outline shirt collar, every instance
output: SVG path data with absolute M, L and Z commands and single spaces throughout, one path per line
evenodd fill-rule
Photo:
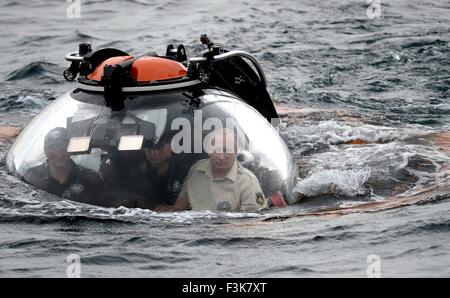
M 212 169 L 212 165 L 210 159 L 208 158 L 204 165 L 203 165 L 198 169 L 203 172 L 204 172 L 205 175 L 212 180 L 215 180 L 213 174 Z M 222 180 L 226 178 L 234 182 L 237 180 L 238 172 L 238 165 L 237 160 L 235 160 L 233 165 L 229 172 L 228 173 L 223 179 L 218 180 Z

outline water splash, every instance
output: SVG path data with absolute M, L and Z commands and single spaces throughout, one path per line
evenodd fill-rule
M 306 178 L 302 180 L 295 186 L 294 191 L 307 196 L 312 197 L 324 194 L 331 194 L 337 196 L 354 197 L 367 194 L 370 190 L 365 185 L 370 176 L 370 169 L 366 168 L 367 169 L 344 170 L 332 169 L 326 170 L 320 169 L 316 170 Z

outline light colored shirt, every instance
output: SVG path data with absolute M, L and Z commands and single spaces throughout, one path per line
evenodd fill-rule
M 203 159 L 194 164 L 191 168 L 181 190 L 180 197 L 188 197 L 192 210 L 231 211 L 239 211 L 252 212 L 257 211 L 266 207 L 267 203 L 258 180 L 252 172 L 245 168 L 236 161 L 227 175 L 221 179 L 214 179 L 211 163 L 209 159 Z

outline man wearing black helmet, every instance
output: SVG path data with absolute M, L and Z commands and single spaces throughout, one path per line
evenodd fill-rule
M 145 154 L 145 161 L 131 169 L 127 178 L 127 185 L 129 190 L 134 194 L 135 202 L 130 204 L 129 207 L 134 207 L 150 209 L 154 209 L 162 205 L 170 205 L 175 202 L 182 187 L 183 181 L 187 174 L 193 162 L 173 153 L 171 144 L 172 134 L 167 132 L 160 139 L 157 144 L 147 144 L 144 150 Z
M 31 184 L 50 193 L 60 196 L 66 199 L 77 201 L 85 203 L 97 204 L 93 201 L 96 197 L 93 190 L 101 184 L 99 177 L 92 171 L 75 164 L 67 151 L 68 144 L 67 135 L 67 130 L 62 127 L 58 127 L 49 131 L 45 137 L 44 144 L 44 150 L 46 158 L 45 162 L 32 168 L 28 169 L 24 175 L 24 179 Z

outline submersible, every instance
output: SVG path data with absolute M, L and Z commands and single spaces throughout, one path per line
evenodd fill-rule
M 277 130 L 278 116 L 273 103 L 267 91 L 266 77 L 258 61 L 249 53 L 242 51 L 230 51 L 212 42 L 205 34 L 199 39 L 206 49 L 201 56 L 188 58 L 184 45 L 169 45 L 164 56 L 151 52 L 141 56 L 134 56 L 117 49 L 109 48 L 94 50 L 89 43 L 80 44 L 78 52 L 68 53 L 65 58 L 71 63 L 63 76 L 69 81 L 74 81 L 76 86 L 51 103 L 30 122 L 14 143 L 7 156 L 7 165 L 10 172 L 36 186 L 41 187 L 26 177 L 29 170 L 46 161 L 45 140 L 56 128 L 63 128 L 68 145 L 66 151 L 75 165 L 93 171 L 106 181 L 112 177 L 120 177 L 121 185 L 114 184 L 117 193 L 127 188 L 125 176 L 126 169 L 142 160 L 145 148 L 157 145 L 166 134 L 172 136 L 172 146 L 179 161 L 188 167 L 197 160 L 205 157 L 204 138 L 219 125 L 225 127 L 232 123 L 239 134 L 239 149 L 238 160 L 258 177 L 266 197 L 275 198 L 274 193 L 278 193 L 288 203 L 295 203 L 293 188 L 297 175 L 297 169 L 293 158 Z M 104 189 L 93 190 L 93 197 L 99 196 Z M 86 203 L 98 204 L 94 201 Z

